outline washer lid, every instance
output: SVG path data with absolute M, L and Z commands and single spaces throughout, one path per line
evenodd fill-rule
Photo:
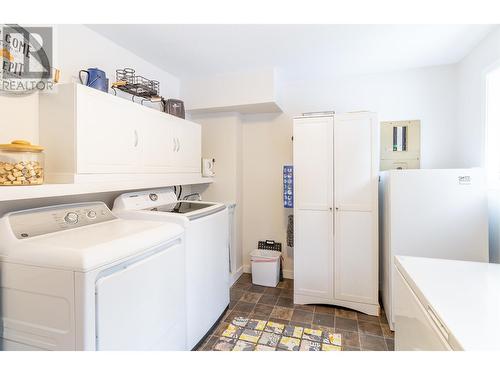
M 163 189 L 158 189 L 139 192 L 127 193 L 121 195 L 114 201 L 113 212 L 134 211 L 151 211 L 185 216 L 189 220 L 195 220 L 223 210 L 227 207 L 223 203 L 195 201 L 178 200 L 172 188 L 167 188 Z
M 114 200 L 113 211 L 130 210 L 139 210 L 150 209 L 154 207 L 170 205 L 174 208 L 177 203 L 177 197 L 174 192 L 173 188 L 161 188 L 163 189 L 158 189 L 143 191 L 122 194 Z
M 220 203 L 211 202 L 193 201 L 178 201 L 176 205 L 169 204 L 146 209 L 147 211 L 164 212 L 182 215 L 186 216 L 190 220 L 192 220 L 207 216 L 225 209 L 225 205 Z

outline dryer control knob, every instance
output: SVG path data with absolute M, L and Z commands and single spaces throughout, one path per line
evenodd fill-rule
M 78 214 L 74 212 L 70 212 L 66 214 L 64 218 L 65 222 L 69 224 L 76 224 L 78 221 Z
M 87 212 L 87 217 L 90 219 L 95 219 L 97 215 L 95 211 L 92 210 Z

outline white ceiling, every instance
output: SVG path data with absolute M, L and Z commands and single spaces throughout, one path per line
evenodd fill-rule
M 455 63 L 459 61 L 481 40 L 497 26 L 491 25 L 128 25 L 87 25 L 93 30 L 105 36 L 161 68 L 181 78 L 204 76 L 273 67 L 281 69 L 285 75 L 296 77 L 328 75 L 343 75 L 372 73 Z

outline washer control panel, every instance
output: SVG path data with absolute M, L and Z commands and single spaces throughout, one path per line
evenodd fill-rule
M 101 202 L 52 206 L 14 212 L 9 214 L 9 221 L 13 234 L 19 239 L 24 239 L 46 234 L 103 222 L 116 219 L 116 218 L 106 205 Z

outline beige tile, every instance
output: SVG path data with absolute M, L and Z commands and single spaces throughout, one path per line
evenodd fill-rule
M 379 323 L 375 323 L 363 321 L 358 321 L 359 332 L 362 333 L 378 336 L 382 336 L 383 338 L 383 335 L 381 327 Z
M 257 303 L 261 297 L 262 295 L 262 294 L 250 292 L 244 292 L 241 298 L 240 297 L 240 301 L 242 301 L 250 303 Z
M 279 296 L 278 300 L 276 303 L 277 306 L 292 308 L 294 307 L 293 299 Z
M 336 328 L 348 331 L 352 331 L 357 332 L 358 330 L 358 323 L 356 320 L 339 317 L 335 317 L 335 328 Z
M 257 303 L 253 311 L 254 314 L 269 316 L 273 310 L 274 306 L 270 305 L 260 304 L 262 303 Z
M 360 340 L 361 348 L 362 350 L 375 351 L 386 351 L 387 349 L 387 345 L 385 339 L 382 337 L 375 336 L 363 334 L 360 334 Z
M 363 321 L 377 323 L 378 325 L 379 321 L 379 317 L 365 314 L 359 312 L 358 311 L 357 316 L 358 321 Z
M 283 290 L 284 289 L 277 288 L 273 288 L 267 287 L 264 292 L 264 294 L 268 295 L 272 295 L 279 296 Z
M 315 308 L 315 313 L 322 314 L 335 314 L 335 307 L 326 305 L 316 305 Z
M 290 320 L 293 314 L 293 309 L 277 306 L 276 305 L 271 313 L 270 318 L 271 320 L 276 319 L 280 319 L 288 321 Z
M 302 310 L 307 311 L 314 312 L 315 306 L 316 305 L 304 305 L 294 304 L 294 309 L 297 310 Z
M 335 319 L 333 315 L 331 314 L 322 314 L 314 313 L 313 320 L 313 324 L 318 325 L 333 327 L 334 327 Z
M 337 307 L 335 311 L 335 315 L 339 317 L 356 320 L 357 318 L 357 314 L 355 311 L 346 309 L 340 308 Z
M 266 287 L 258 285 L 252 285 L 249 290 L 250 292 L 257 293 L 261 293 L 261 294 L 265 292 L 266 288 Z
M 239 311 L 248 313 L 252 312 L 255 306 L 255 303 L 251 303 L 240 301 L 234 306 L 233 310 L 235 311 Z
M 308 323 L 311 324 L 313 319 L 313 313 L 308 311 L 294 309 L 293 312 L 292 316 L 290 320 L 294 322 L 304 323 Z
M 360 342 L 359 335 L 357 332 L 341 330 L 336 328 L 334 332 L 339 333 L 341 334 L 341 338 L 342 346 L 354 347 L 359 348 L 360 346 Z
M 277 302 L 279 297 L 275 295 L 267 294 L 262 294 L 258 302 L 260 304 L 272 305 L 273 307 Z

